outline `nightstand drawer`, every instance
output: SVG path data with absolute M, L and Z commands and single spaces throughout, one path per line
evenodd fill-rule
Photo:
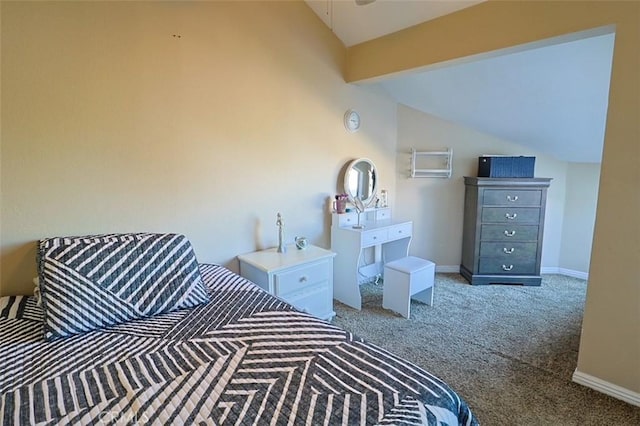
M 514 242 L 506 241 L 504 242 L 481 242 L 479 253 L 480 257 L 493 257 L 502 259 L 505 261 L 514 260 L 531 259 L 535 260 L 537 252 L 537 242 Z
M 526 274 L 537 274 L 536 265 L 536 259 L 528 260 L 515 260 L 510 262 L 503 259 L 491 258 L 480 258 L 479 263 L 479 274 L 509 274 L 513 275 Z
M 395 240 L 408 237 L 411 237 L 412 233 L 412 222 L 407 222 L 409 223 L 404 223 L 393 226 L 389 228 L 388 233 L 388 240 L 392 241 Z
M 317 316 L 333 311 L 332 300 L 332 289 L 328 281 L 324 281 L 289 294 L 284 298 L 286 301 L 301 311 Z
M 541 205 L 542 195 L 542 190 L 498 189 L 485 189 L 482 204 L 487 205 L 516 206 L 537 206 Z
M 387 241 L 388 237 L 388 229 L 376 229 L 368 231 L 364 231 L 362 234 L 362 247 L 368 247 L 374 245 L 381 244 Z
M 275 282 L 275 294 L 279 296 L 286 296 L 291 293 L 302 290 L 307 287 L 313 286 L 317 283 L 329 279 L 331 271 L 327 262 L 323 262 L 310 265 L 307 265 L 274 274 Z
M 482 212 L 481 219 L 484 223 L 488 222 L 497 223 L 528 223 L 535 224 L 539 223 L 540 213 L 540 208 L 521 208 L 499 207 L 483 207 Z
M 537 241 L 539 229 L 537 225 L 510 225 L 506 224 L 502 225 L 483 225 L 481 227 L 481 235 L 480 237 L 482 241 Z

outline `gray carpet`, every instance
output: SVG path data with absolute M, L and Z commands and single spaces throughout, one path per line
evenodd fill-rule
M 571 378 L 576 366 L 586 288 L 586 281 L 558 275 L 545 275 L 541 287 L 530 287 L 506 285 L 470 286 L 459 274 L 437 274 L 433 307 L 413 301 L 409 320 L 382 308 L 382 285 L 368 284 L 362 286 L 363 310 L 358 311 L 337 302 L 335 308 L 337 315 L 333 323 L 373 343 L 383 347 L 421 366 L 447 382 L 465 399 L 482 425 L 640 425 L 640 409 L 572 382 Z

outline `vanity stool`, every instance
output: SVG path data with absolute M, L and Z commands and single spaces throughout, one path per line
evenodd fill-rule
M 412 256 L 408 256 L 385 264 L 384 269 L 383 294 L 383 308 L 391 310 L 400 314 L 406 318 L 410 317 L 410 304 L 412 298 L 432 306 L 433 304 L 433 292 L 435 273 L 435 264 L 431 261 Z

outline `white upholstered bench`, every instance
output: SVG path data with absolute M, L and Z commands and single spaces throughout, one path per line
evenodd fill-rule
M 408 256 L 385 264 L 384 269 L 383 294 L 383 308 L 391 310 L 400 314 L 406 318 L 410 317 L 410 304 L 412 298 L 432 306 L 433 304 L 433 293 L 435 273 L 435 264 L 431 261 L 412 256 Z

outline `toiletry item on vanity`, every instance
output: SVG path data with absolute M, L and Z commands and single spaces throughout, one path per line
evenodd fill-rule
M 388 191 L 384 189 L 382 189 L 380 193 L 379 206 L 380 207 L 385 208 L 383 207 L 388 207 Z

